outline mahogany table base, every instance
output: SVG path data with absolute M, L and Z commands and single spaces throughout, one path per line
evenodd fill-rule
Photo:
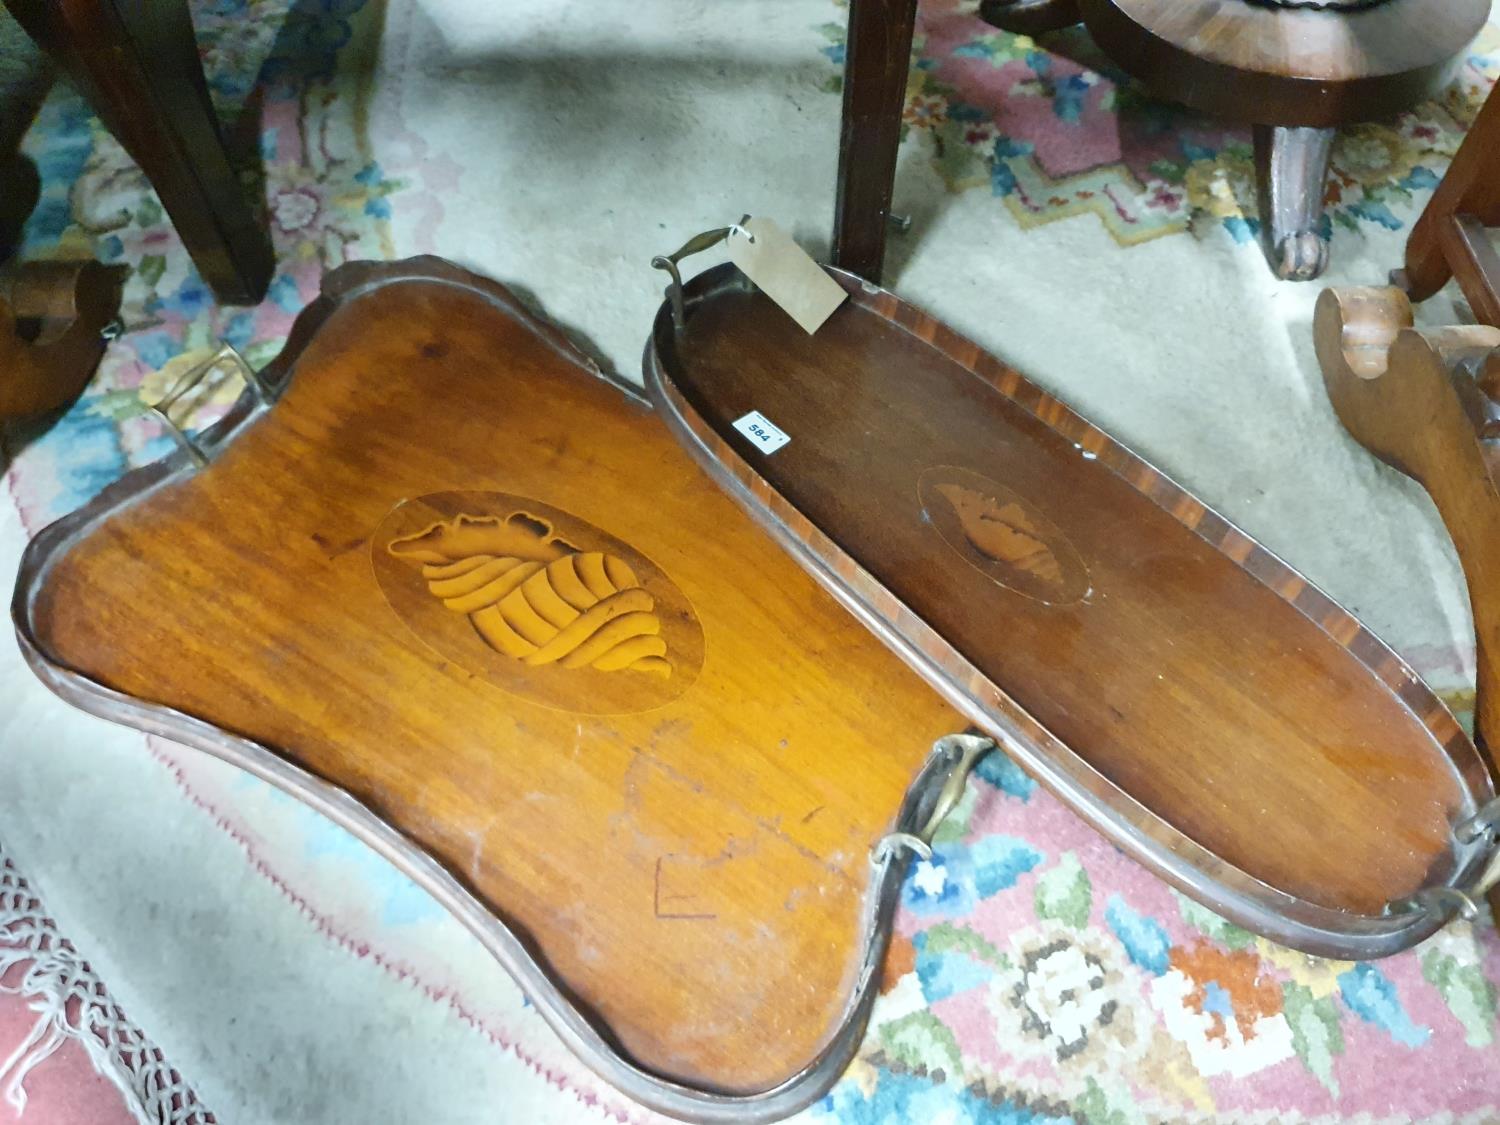
M 1323 214 L 1331 147 L 1338 125 L 1394 115 L 1440 88 L 1488 15 L 1489 0 L 1377 0 L 1344 6 L 1243 0 L 983 0 L 980 15 L 994 25 L 1019 34 L 1038 34 L 1083 22 L 1103 52 L 1158 95 L 1216 115 L 1253 124 L 1262 219 L 1268 255 L 1277 274 L 1288 280 L 1308 280 L 1323 274 L 1329 256 Z

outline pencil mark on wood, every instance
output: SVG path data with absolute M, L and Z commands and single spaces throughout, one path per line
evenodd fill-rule
M 697 896 L 676 894 L 663 894 L 661 885 L 663 864 L 666 859 L 675 857 L 669 855 L 664 855 L 657 858 L 654 872 L 653 905 L 654 916 L 661 920 L 715 920 L 718 914 L 709 912 L 682 912 L 663 909 L 664 902 L 690 902 L 695 900 Z
M 320 532 L 315 532 L 310 536 L 314 543 L 322 550 L 329 561 L 336 559 L 364 545 L 366 537 L 355 537 L 342 542 L 334 540 Z

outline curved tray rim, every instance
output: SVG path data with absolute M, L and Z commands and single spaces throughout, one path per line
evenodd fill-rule
M 643 361 L 646 390 L 654 407 L 703 468 L 835 597 L 969 720 L 986 732 L 1068 807 L 1138 862 L 1179 890 L 1244 927 L 1311 955 L 1352 960 L 1372 959 L 1399 953 L 1436 932 L 1452 917 L 1429 910 L 1367 916 L 1326 907 L 1280 890 L 1216 856 L 1117 786 L 1051 733 L 790 503 L 700 416 L 672 382 L 657 342 L 674 337 L 669 303 L 660 306 Z M 1495 793 L 1479 752 L 1443 703 L 1393 650 L 1292 567 L 1112 436 L 945 324 L 886 289 L 835 267 L 823 267 L 861 305 L 945 356 L 1070 442 L 1232 561 L 1329 636 L 1386 686 L 1432 735 L 1464 783 L 1466 804 L 1458 816 L 1470 816 Z M 707 269 L 683 285 L 688 311 L 721 289 L 743 290 L 747 284 L 732 263 Z M 1454 842 L 1454 867 L 1445 886 L 1462 887 L 1482 869 L 1489 854 L 1481 845 Z
M 273 785 L 351 833 L 419 885 L 467 929 L 525 991 L 551 1029 L 588 1068 L 626 1096 L 651 1109 L 686 1120 L 711 1123 L 779 1121 L 821 1098 L 845 1070 L 858 1048 L 872 1007 L 910 852 L 886 848 L 872 865 L 852 957 L 857 971 L 841 1017 L 817 1055 L 786 1080 L 769 1089 L 747 1093 L 726 1093 L 669 1079 L 640 1066 L 617 1045 L 608 1030 L 528 946 L 523 934 L 490 909 L 451 871 L 344 789 L 311 773 L 262 744 L 185 713 L 110 689 L 51 656 L 39 642 L 32 617 L 35 600 L 53 564 L 96 524 L 197 470 L 180 448 L 163 459 L 127 473 L 78 510 L 43 528 L 24 549 L 12 600 L 12 618 L 23 659 L 42 682 L 65 701 L 99 717 L 183 744 L 239 767 Z M 326 318 L 347 302 L 385 285 L 414 281 L 449 284 L 479 293 L 589 374 L 613 386 L 638 408 L 650 409 L 637 387 L 603 370 L 554 325 L 529 311 L 507 287 L 430 255 L 393 262 L 352 262 L 325 275 L 320 296 L 298 315 L 282 351 L 260 374 L 277 391 L 288 383 L 305 348 Z M 890 827 L 893 833 L 916 833 L 927 823 L 954 768 L 938 744 L 917 773 Z M 196 439 L 210 458 L 267 410 L 247 389 L 224 417 Z

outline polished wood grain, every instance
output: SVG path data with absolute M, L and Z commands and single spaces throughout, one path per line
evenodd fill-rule
M 1474 325 L 1418 331 L 1414 328 L 1410 300 L 1395 288 L 1327 289 L 1320 295 L 1315 318 L 1315 342 L 1326 386 L 1338 416 L 1353 437 L 1385 461 L 1420 482 L 1431 495 L 1456 546 L 1465 571 L 1474 615 L 1477 656 L 1476 732 L 1498 777 L 1494 752 L 1500 744 L 1500 491 L 1500 457 L 1492 446 L 1500 404 L 1500 327 Z
M 693 280 L 685 332 L 658 316 L 648 383 L 661 410 L 752 511 L 970 717 L 1091 822 L 1164 877 L 1243 924 L 1308 951 L 1352 957 L 1394 951 L 1425 932 L 1381 915 L 1386 903 L 1465 874 L 1477 857 L 1455 854 L 1449 827 L 1493 792 L 1481 759 L 1450 714 L 1398 658 L 1335 604 L 1241 532 L 1101 432 L 955 332 L 893 296 L 841 274 L 851 298 L 813 338 L 724 267 Z M 752 408 L 789 433 L 791 442 L 768 457 L 755 450 L 731 425 Z
M 1069 27 L 1082 19 L 1077 0 L 981 0 L 979 11 L 981 18 L 997 26 L 1017 34 L 1036 35 Z
M 49 261 L 15 266 L 0 284 L 0 419 L 44 414 L 68 404 L 82 392 L 107 347 L 104 331 L 118 312 L 121 290 L 120 272 L 95 262 Z
M 1226 0 L 989 0 L 979 10 L 988 21 L 1016 33 L 1035 34 L 1080 18 L 1105 54 L 1160 97 L 1256 126 L 1255 147 L 1263 232 L 1272 267 L 1285 280 L 1310 280 L 1324 273 L 1329 255 L 1322 219 L 1334 127 L 1400 113 L 1444 85 L 1488 15 L 1490 0 L 1383 0 L 1372 5 L 1334 9 Z
M 955 713 L 836 604 L 694 465 L 641 400 L 609 382 L 553 328 L 527 314 L 504 288 L 432 259 L 338 270 L 267 376 L 285 395 L 240 425 L 206 470 L 191 474 L 184 457 L 126 482 L 80 525 L 39 539 L 17 596 L 18 623 L 49 683 L 100 711 L 139 700 L 131 719 L 244 761 L 257 744 L 345 790 L 451 872 L 491 913 L 525 935 L 533 957 L 634 1065 L 695 1086 L 733 1092 L 767 1090 L 812 1064 L 840 1026 L 861 965 L 861 914 L 872 884 L 871 846 L 888 829 L 934 738 L 963 727 Z M 322 806 L 378 842 L 381 834 L 330 798 Z M 257 768 L 298 793 L 307 788 L 274 760 Z M 717 1121 L 734 1109 L 707 1103 L 689 1108 Z
M 1352 11 L 1291 9 L 1233 0 L 1079 0 L 1089 32 L 1109 57 L 1161 95 L 1231 120 L 1289 126 L 1331 126 L 1383 117 L 1402 111 L 1443 84 L 1487 17 L 1489 0 L 1389 0 L 1370 8 Z
M 1433 500 L 1456 547 L 1465 575 L 1473 614 L 1476 655 L 1475 734 L 1493 776 L 1500 777 L 1496 748 L 1500 746 L 1500 455 L 1493 443 L 1500 430 L 1500 327 L 1487 324 L 1416 330 L 1409 297 L 1396 287 L 1329 289 L 1320 294 L 1315 320 L 1315 341 L 1326 387 L 1337 414 L 1351 436 L 1390 465 L 1420 482 Z M 1489 891 L 1491 913 L 1500 925 L 1500 893 Z
M 254 304 L 264 297 L 275 263 L 267 224 L 252 207 L 229 156 L 202 70 L 188 4 L 182 0 L 3 0 L 25 31 L 72 77 L 106 125 L 146 173 L 198 269 L 219 300 L 227 304 Z
M 836 265 L 874 281 L 881 279 L 904 109 L 917 0 L 850 0 L 834 223 L 831 258 Z
M 1436 293 L 1452 276 L 1456 278 L 1477 319 L 1500 328 L 1500 260 L 1484 228 L 1500 226 L 1500 99 L 1490 93 L 1447 170 L 1410 233 L 1406 246 L 1404 271 L 1392 274 L 1392 283 L 1406 290 L 1412 301 L 1422 301 Z

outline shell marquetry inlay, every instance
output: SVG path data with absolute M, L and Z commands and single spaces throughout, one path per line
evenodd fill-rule
M 1071 543 L 1056 526 L 1015 491 L 976 473 L 955 467 L 927 469 L 920 478 L 919 491 L 925 515 L 947 543 L 970 564 L 1006 589 L 1049 604 L 1071 604 L 1083 597 L 1090 586 L 1087 569 Z
M 626 713 L 658 707 L 679 695 L 695 680 L 703 655 L 702 630 L 683 593 L 643 555 L 581 519 L 531 499 L 490 492 L 437 493 L 400 503 L 384 520 L 372 543 L 375 574 L 390 605 L 417 637 L 468 672 L 550 707 L 596 714 Z
M 452 611 L 467 614 L 479 636 L 495 651 L 534 666 L 558 662 L 564 668 L 592 667 L 603 671 L 636 670 L 666 677 L 672 673 L 652 596 L 644 590 L 626 562 L 600 551 L 583 551 L 556 537 L 550 523 L 523 511 L 504 518 L 460 515 L 451 521 L 437 523 L 419 534 L 388 543 L 389 554 L 419 563 L 430 593 Z

